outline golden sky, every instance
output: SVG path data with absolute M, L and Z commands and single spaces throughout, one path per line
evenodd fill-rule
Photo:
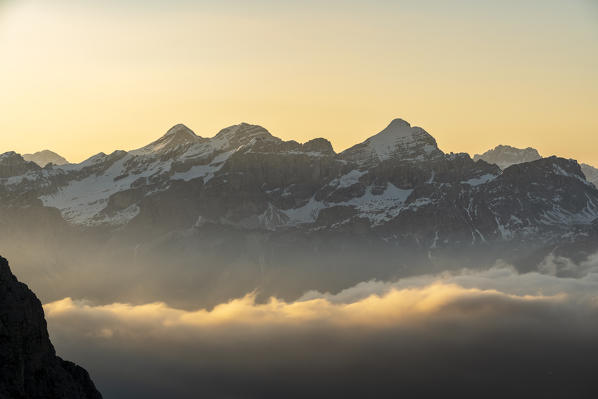
M 49 148 L 76 162 L 98 152 L 140 147 L 160 136 L 172 125 L 183 122 L 201 136 L 213 136 L 221 128 L 244 121 L 262 125 L 279 138 L 303 141 L 316 137 L 327 137 L 338 152 L 382 130 L 390 120 L 398 116 L 431 132 L 444 151 L 477 153 L 499 144 L 536 147 L 544 155 L 555 154 L 598 165 L 598 5 L 594 0 L 458 1 L 425 0 L 419 1 L 325 1 L 244 1 L 78 0 L 0 0 L 0 152 L 11 150 L 23 153 Z

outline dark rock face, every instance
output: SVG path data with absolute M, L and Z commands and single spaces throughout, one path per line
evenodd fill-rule
M 482 155 L 477 154 L 472 158 L 476 161 L 483 160 L 489 163 L 498 165 L 501 169 L 505 169 L 512 165 L 535 161 L 541 158 L 541 156 L 536 149 L 530 147 L 523 149 L 521 149 L 506 145 L 500 145 L 492 149 L 487 151 Z M 588 164 L 583 163 L 580 165 L 586 180 L 598 187 L 598 169 Z
M 331 144 L 327 139 L 323 138 L 317 138 L 309 141 L 302 145 L 305 152 L 318 152 L 324 154 L 333 155 L 334 151 Z
M 73 363 L 57 357 L 49 338 L 41 304 L 33 292 L 24 284 L 19 282 L 11 272 L 7 260 L 0 256 L 0 398 L 5 399 L 54 399 L 101 399 L 101 395 L 96 389 L 87 372 Z
M 0 155 L 0 178 L 7 178 L 15 176 L 19 176 L 31 171 L 37 171 L 41 169 L 38 165 L 33 162 L 29 162 L 25 160 L 22 156 L 14 152 L 8 152 Z

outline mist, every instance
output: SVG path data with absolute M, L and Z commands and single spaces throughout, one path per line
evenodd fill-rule
M 409 276 L 468 266 L 489 267 L 495 262 L 495 254 L 489 250 L 477 257 L 475 249 L 469 249 L 465 257 L 452 252 L 430 259 L 427 252 L 387 246 L 382 242 L 368 239 L 362 236 L 315 234 L 309 236 L 295 233 L 248 232 L 217 227 L 192 228 L 175 232 L 150 232 L 146 228 L 135 231 L 105 231 L 74 228 L 61 220 L 60 215 L 45 208 L 0 209 L 0 248 L 21 280 L 27 283 L 44 303 L 69 297 L 86 300 L 97 305 L 119 302 L 142 304 L 158 301 L 183 309 L 208 308 L 255 291 L 257 301 L 262 302 L 273 296 L 289 301 L 298 299 L 309 290 L 336 293 L 362 282 L 371 280 L 392 281 Z

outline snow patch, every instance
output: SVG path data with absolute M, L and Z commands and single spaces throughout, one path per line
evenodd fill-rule
M 349 187 L 359 182 L 359 180 L 363 175 L 367 174 L 367 171 L 353 170 L 339 178 L 334 179 L 329 184 L 338 188 L 344 188 Z
M 217 171 L 221 169 L 225 161 L 236 151 L 234 150 L 217 155 L 208 165 L 196 165 L 190 168 L 188 171 L 175 173 L 171 178 L 173 180 L 180 180 L 189 181 L 200 177 L 204 179 L 204 183 L 212 179 Z
M 133 157 L 128 155 L 113 163 L 102 175 L 91 174 L 80 180 L 71 180 L 68 185 L 59 188 L 57 192 L 52 194 L 41 196 L 40 199 L 45 206 L 59 208 L 65 220 L 72 223 L 84 225 L 95 225 L 105 223 L 105 219 L 97 216 L 106 206 L 110 196 L 118 192 L 129 189 L 132 183 L 141 177 L 148 177 L 169 170 L 171 162 L 157 163 L 146 169 L 140 174 L 125 174 L 125 163 Z M 133 212 L 123 212 L 122 217 L 125 222 Z M 117 224 L 121 224 L 117 217 L 110 219 Z M 124 175 L 124 177 L 117 179 L 116 178 Z
M 481 176 L 464 181 L 461 183 L 466 184 L 472 186 L 477 186 L 488 183 L 489 182 L 496 178 L 498 176 L 491 174 L 486 174 Z

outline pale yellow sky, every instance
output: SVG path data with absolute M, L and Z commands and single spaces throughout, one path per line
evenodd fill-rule
M 400 117 L 427 129 L 445 151 L 481 152 L 498 144 L 536 147 L 544 155 L 555 154 L 598 165 L 598 7 L 593 0 L 460 1 L 329 1 L 325 6 L 315 1 L 209 1 L 109 0 L 98 2 L 88 0 L 0 0 L 0 152 L 14 150 L 23 153 L 49 148 L 76 162 L 98 152 L 137 148 L 162 135 L 172 125 L 183 122 L 201 136 L 213 136 L 219 129 L 243 121 L 262 125 L 279 138 L 305 141 L 318 136 L 330 139 L 338 152 L 381 130 L 393 118 Z

